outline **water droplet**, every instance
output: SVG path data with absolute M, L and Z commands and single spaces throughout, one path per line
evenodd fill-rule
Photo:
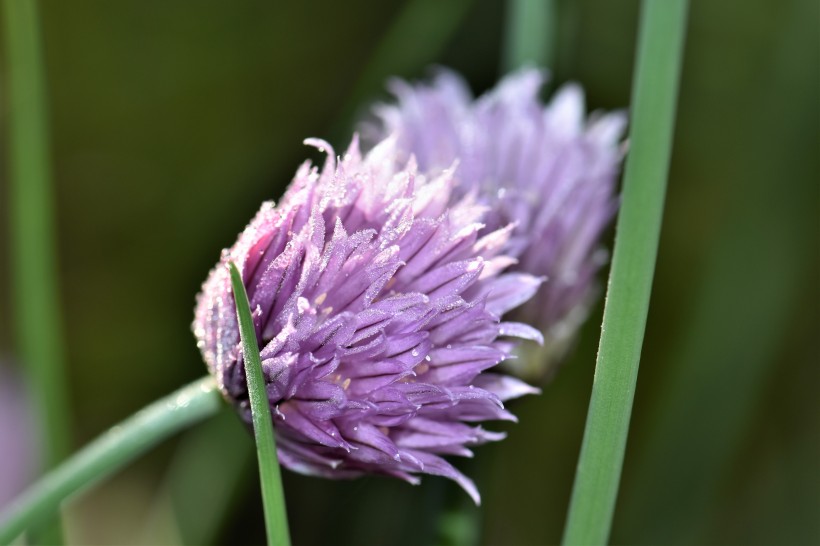
M 448 349 L 452 349 L 452 345 L 451 344 L 447 344 L 446 347 Z
M 417 349 L 413 349 L 411 353 L 413 357 L 417 357 L 419 355 L 419 351 Z

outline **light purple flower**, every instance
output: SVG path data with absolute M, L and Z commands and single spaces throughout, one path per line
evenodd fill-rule
M 225 395 L 250 423 L 250 411 L 233 299 L 226 263 L 234 260 L 243 276 L 255 321 L 281 464 L 298 472 L 335 478 L 355 477 L 367 473 L 385 474 L 417 483 L 419 472 L 453 478 L 479 503 L 476 486 L 441 457 L 447 455 L 472 456 L 469 448 L 504 436 L 467 423 L 514 419 L 502 402 L 537 390 L 514 378 L 485 372 L 510 356 L 516 337 L 541 341 L 540 332 L 524 324 L 500 322 L 501 315 L 530 299 L 542 281 L 526 273 L 504 273 L 511 260 L 505 253 L 511 228 L 484 229 L 486 208 L 469 197 L 455 198 L 452 171 L 445 169 L 432 178 L 418 171 L 413 163 L 399 166 L 394 140 L 388 139 L 362 157 L 356 139 L 337 164 L 331 147 L 322 141 L 308 141 L 330 154 L 322 171 L 305 162 L 278 206 L 267 202 L 212 272 L 198 298 L 194 328 L 203 357 Z
M 594 114 L 586 119 L 583 93 L 579 85 L 564 85 L 546 107 L 537 98 L 545 77 L 536 69 L 523 69 L 504 78 L 494 90 L 474 100 L 464 81 L 451 71 L 440 71 L 430 84 L 411 85 L 396 79 L 390 85 L 398 103 L 375 108 L 381 123 L 364 127 L 364 135 L 375 142 L 391 135 L 398 141 L 400 163 L 414 156 L 420 169 L 436 173 L 449 168 L 458 160 L 455 177 L 460 184 L 452 194 L 457 199 L 468 193 L 493 210 L 485 219 L 487 232 L 512 223 L 516 226 L 504 249 L 506 254 L 519 260 L 511 269 L 547 278 L 538 295 L 516 314 L 519 318 L 538 325 L 546 335 L 542 361 L 560 360 L 579 325 L 585 319 L 590 301 L 598 292 L 594 276 L 607 259 L 607 253 L 598 240 L 617 209 L 617 177 L 623 153 L 619 144 L 626 121 L 624 113 Z M 523 362 L 530 367 L 538 362 Z

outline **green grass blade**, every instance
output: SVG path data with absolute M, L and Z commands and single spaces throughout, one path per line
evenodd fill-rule
M 344 108 L 330 131 L 331 140 L 347 142 L 350 136 L 350 128 L 358 112 L 369 106 L 369 99 L 382 91 L 387 78 L 398 75 L 407 76 L 434 61 L 456 31 L 475 0 L 450 0 L 443 2 L 436 0 L 408 0 L 375 48 L 345 103 Z
M 174 433 L 216 413 L 222 405 L 220 396 L 212 376 L 206 376 L 155 402 L 108 431 L 74 455 L 47 475 L 28 490 L 0 515 L 0 544 L 8 544 L 26 529 L 52 514 L 66 497 L 88 488 Z
M 659 363 L 664 371 L 653 383 L 653 393 L 635 402 L 648 410 L 641 415 L 643 435 L 626 468 L 631 480 L 621 491 L 615 533 L 637 544 L 712 544 L 731 540 L 736 543 L 810 544 L 820 537 L 816 514 L 820 483 L 803 481 L 815 471 L 820 451 L 798 443 L 800 437 L 820 441 L 820 413 L 808 411 L 799 422 L 784 408 L 813 407 L 818 376 L 794 375 L 798 369 L 816 369 L 819 358 L 800 351 L 811 332 L 816 331 L 820 253 L 805 250 L 820 249 L 820 232 L 817 228 L 819 158 L 805 152 L 820 141 L 820 77 L 820 50 L 806 52 L 805 35 L 815 25 L 820 5 L 796 2 L 786 8 L 765 60 L 754 60 L 757 71 L 768 76 L 720 118 L 724 130 L 708 139 L 687 131 L 691 156 L 687 170 L 708 164 L 722 183 L 708 196 L 712 180 L 679 191 L 685 203 L 688 194 L 715 201 L 715 195 L 738 196 L 720 206 L 720 219 L 712 225 L 686 270 L 688 300 L 674 310 L 683 318 Z M 689 127 L 700 127 L 715 120 L 712 108 L 690 109 Z M 666 217 L 678 232 L 690 229 L 691 213 L 680 209 L 674 218 Z M 742 142 L 743 161 L 719 148 L 721 142 Z M 748 117 L 750 105 L 774 104 L 788 100 L 789 108 L 762 108 L 755 117 Z M 793 428 L 771 441 L 772 427 L 793 422 Z M 709 99 L 721 105 L 734 91 L 729 87 Z M 787 191 L 772 191 L 772 180 L 791 180 Z M 693 88 L 710 79 L 707 70 L 688 82 Z M 766 488 L 767 480 L 804 485 Z M 734 528 L 729 510 L 743 519 L 742 529 Z M 738 62 L 742 56 L 720 58 L 722 63 Z M 771 401 L 782 398 L 786 387 L 789 399 L 772 406 Z M 781 140 L 795 145 L 772 147 Z M 747 137 L 765 133 L 765 140 Z M 667 265 L 666 278 L 676 273 Z M 734 12 L 727 4 L 722 13 Z
M 49 153 L 45 83 L 36 2 L 29 0 L 3 0 L 3 14 L 5 22 L 5 41 L 8 69 L 7 89 L 9 104 L 10 217 L 11 222 L 14 312 L 20 359 L 27 368 L 34 392 L 35 405 L 44 426 L 44 464 L 49 467 L 61 461 L 70 449 L 68 411 L 63 355 L 63 339 L 57 283 L 56 247 L 54 239 L 54 210 Z
M 633 89 L 631 129 L 631 150 L 626 163 L 622 207 L 618 218 L 614 251 L 594 381 L 585 431 L 563 540 L 564 544 L 605 544 L 608 538 L 618 490 L 647 315 L 661 223 L 666 181 L 670 157 L 687 10 L 687 0 L 644 0 Z
M 49 152 L 45 74 L 36 0 L 3 0 L 2 6 L 5 23 L 5 45 L 8 68 L 7 91 L 8 95 L 10 186 L 10 215 L 13 313 L 18 356 L 26 371 L 28 386 L 40 426 L 41 463 L 44 469 L 51 468 L 67 456 L 70 448 L 70 416 L 64 360 L 64 348 L 57 281 L 56 247 L 54 233 L 54 211 Z M 59 516 L 32 531 L 37 542 L 63 543 Z
M 239 271 L 232 262 L 230 268 L 232 285 L 243 347 L 243 355 L 248 387 L 259 466 L 262 496 L 269 545 L 280 546 L 290 544 L 286 510 L 269 403 L 266 391 L 258 345 L 247 295 Z
M 502 72 L 506 73 L 526 65 L 533 65 L 541 67 L 551 67 L 554 60 L 555 29 L 556 13 L 554 0 L 509 0 L 507 4 L 506 26 L 502 60 Z

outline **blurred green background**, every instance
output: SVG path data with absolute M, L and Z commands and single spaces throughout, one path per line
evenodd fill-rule
M 278 198 L 300 161 L 320 157 L 300 142 L 310 135 L 329 139 L 339 149 L 347 144 L 356 118 L 372 100 L 385 99 L 383 83 L 388 76 L 423 77 L 431 64 L 447 65 L 463 73 L 477 93 L 491 87 L 499 75 L 505 3 L 488 1 L 340 2 L 45 1 L 40 3 L 46 57 L 59 242 L 59 274 L 67 336 L 74 445 L 79 446 L 144 405 L 205 373 L 190 330 L 195 293 L 224 246 L 230 245 L 264 199 Z M 612 542 L 634 544 L 820 544 L 820 346 L 817 341 L 820 318 L 820 108 L 820 4 L 815 0 L 692 0 L 674 150 L 657 272 Z M 485 501 L 480 511 L 452 484 L 431 476 L 419 487 L 377 478 L 335 483 L 285 473 L 294 544 L 421 544 L 463 541 L 487 544 L 540 544 L 560 541 L 590 392 L 600 320 L 600 307 L 586 325 L 573 355 L 541 395 L 512 405 L 520 420 L 504 443 L 477 449 L 477 458 L 463 466 L 476 479 Z M 75 543 L 146 544 L 211 542 L 261 543 L 264 533 L 248 433 L 227 413 L 164 445 L 69 508 L 69 539 Z M 638 10 L 638 1 L 582 0 L 557 2 L 554 81 L 577 80 L 585 86 L 590 109 L 628 106 Z M 8 222 L 2 222 L 0 353 L 11 360 L 15 352 L 10 297 Z M 8 218 L 6 174 L 3 167 L 2 212 Z

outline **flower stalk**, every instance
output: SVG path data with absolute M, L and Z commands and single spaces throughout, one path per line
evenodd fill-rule
M 214 380 L 210 375 L 192 383 L 157 401 L 110 429 L 32 486 L 0 515 L 0 545 L 8 544 L 28 528 L 35 525 L 54 512 L 65 499 L 90 487 L 116 471 L 171 435 L 216 413 L 223 405 Z
M 554 0 L 510 0 L 507 4 L 506 27 L 502 52 L 502 73 L 507 73 L 526 66 L 532 65 L 545 68 L 551 67 L 555 57 L 556 34 L 555 30 L 556 20 L 556 8 Z

